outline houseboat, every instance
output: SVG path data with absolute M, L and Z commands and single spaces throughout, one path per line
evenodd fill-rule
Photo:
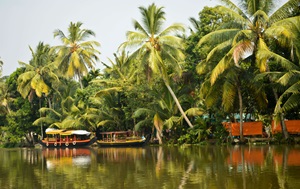
M 65 130 L 48 128 L 47 130 L 46 128 L 46 136 L 44 139 L 40 140 L 39 141 L 40 144 L 45 147 L 50 148 L 72 148 L 89 146 L 95 142 L 96 142 L 97 138 L 95 137 L 91 137 L 91 133 L 85 130 Z
M 146 145 L 149 141 L 150 139 L 150 135 L 147 135 L 147 137 L 141 136 L 143 137 L 134 135 L 134 132 L 130 131 L 114 131 L 112 132 L 102 132 L 100 133 L 100 137 L 97 141 L 97 145 L 100 147 L 137 147 Z

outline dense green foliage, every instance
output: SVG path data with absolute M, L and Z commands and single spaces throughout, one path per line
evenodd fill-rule
M 199 18 L 190 18 L 191 26 L 188 34 L 182 24 L 175 24 L 162 28 L 165 18 L 164 8 L 152 4 L 147 7 L 139 7 L 142 17 L 141 22 L 134 20 L 134 30 L 126 33 L 127 38 L 114 55 L 114 59 L 107 63 L 100 62 L 106 67 L 102 70 L 94 70 L 100 52 L 96 49 L 101 43 L 88 39 L 96 35 L 92 30 L 82 28 L 82 22 L 70 23 L 67 36 L 60 30 L 54 30 L 54 36 L 61 39 L 62 45 L 53 47 L 40 42 L 35 50 L 30 48 L 32 58 L 28 63 L 20 62 L 21 67 L 9 76 L 0 79 L 0 127 L 2 144 L 13 146 L 25 142 L 30 145 L 34 144 L 36 134 L 42 137 L 46 128 L 53 127 L 68 129 L 86 129 L 97 134 L 101 131 L 124 130 L 135 130 L 145 134 L 152 133 L 153 139 L 163 143 L 199 143 L 212 139 L 224 142 L 228 134 L 221 124 L 223 120 L 240 121 L 241 132 L 243 128 L 243 121 L 260 120 L 268 127 L 272 118 L 286 119 L 298 119 L 299 95 L 300 26 L 299 5 L 297 0 L 290 0 L 281 7 L 276 7 L 273 1 L 264 1 L 240 0 L 238 6 L 227 0 L 221 0 L 225 5 L 211 8 L 205 7 L 199 14 Z M 292 141 L 287 134 L 283 125 L 283 136 L 285 141 Z M 6 63 L 1 61 L 0 67 Z

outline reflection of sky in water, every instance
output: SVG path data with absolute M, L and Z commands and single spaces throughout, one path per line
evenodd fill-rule
M 89 156 L 79 156 L 77 157 L 73 157 L 72 159 L 73 165 L 79 166 L 82 167 L 80 166 L 84 167 L 91 164 L 91 157 Z
M 53 163 L 50 161 L 46 161 L 46 166 L 48 170 L 49 168 L 49 170 L 54 168 L 55 167 L 54 163 Z

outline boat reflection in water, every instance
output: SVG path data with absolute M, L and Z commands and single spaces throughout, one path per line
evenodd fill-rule
M 130 162 L 143 161 L 146 155 L 146 148 L 142 148 L 128 147 L 120 148 L 114 147 L 116 148 L 98 148 L 97 154 L 97 158 L 98 158 L 100 162 L 113 162 L 118 163 L 116 162 L 123 163 Z
M 43 156 L 46 160 L 46 167 L 49 169 L 53 169 L 54 167 L 67 166 L 73 165 L 76 166 L 85 167 L 91 164 L 91 149 L 89 148 L 71 148 L 73 149 L 66 148 L 62 149 L 62 148 L 47 148 L 43 149 Z

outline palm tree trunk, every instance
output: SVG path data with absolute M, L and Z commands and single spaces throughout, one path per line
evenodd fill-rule
M 284 120 L 283 114 L 281 112 L 279 116 L 280 118 L 280 120 L 282 132 L 285 139 L 285 140 L 289 138 L 289 134 L 286 127 Z M 277 103 L 279 98 L 278 95 L 274 88 L 272 89 L 273 91 L 273 93 L 276 101 Z M 268 65 L 267 66 L 266 70 L 269 72 L 270 71 Z M 272 80 L 270 76 L 269 77 L 269 81 L 272 82 Z M 281 109 L 281 106 L 280 107 Z
M 52 102 L 50 97 L 47 97 L 49 98 L 45 98 L 47 99 L 49 108 L 52 108 Z
M 285 140 L 287 140 L 289 138 L 289 134 L 287 130 L 286 125 L 284 121 L 284 117 L 282 113 L 279 113 L 281 129 Z M 274 89 L 273 90 L 273 91 L 275 98 L 276 101 L 277 103 L 279 98 L 278 95 Z M 281 109 L 281 106 L 280 107 Z
M 83 89 L 82 78 L 82 77 L 79 71 L 76 71 L 77 77 L 78 75 L 78 79 L 80 86 L 80 88 Z
M 243 129 L 243 104 L 241 90 L 239 85 L 237 88 L 237 89 L 239 101 L 239 106 L 240 122 L 240 141 L 243 142 L 244 142 Z
M 11 112 L 11 110 L 9 104 L 7 102 L 6 108 L 9 115 Z
M 164 82 L 169 91 L 175 102 L 178 108 L 185 120 L 189 126 L 189 127 L 193 128 L 194 127 L 186 115 L 181 106 L 175 94 L 171 88 L 167 83 L 168 82 Z
M 41 122 L 41 139 L 43 139 L 43 124 Z M 41 109 L 41 98 L 39 98 L 39 109 Z M 41 111 L 40 113 L 40 118 L 41 116 Z
M 164 144 L 163 143 L 161 135 L 161 131 L 160 128 L 155 125 L 156 131 L 156 136 L 160 145 Z

